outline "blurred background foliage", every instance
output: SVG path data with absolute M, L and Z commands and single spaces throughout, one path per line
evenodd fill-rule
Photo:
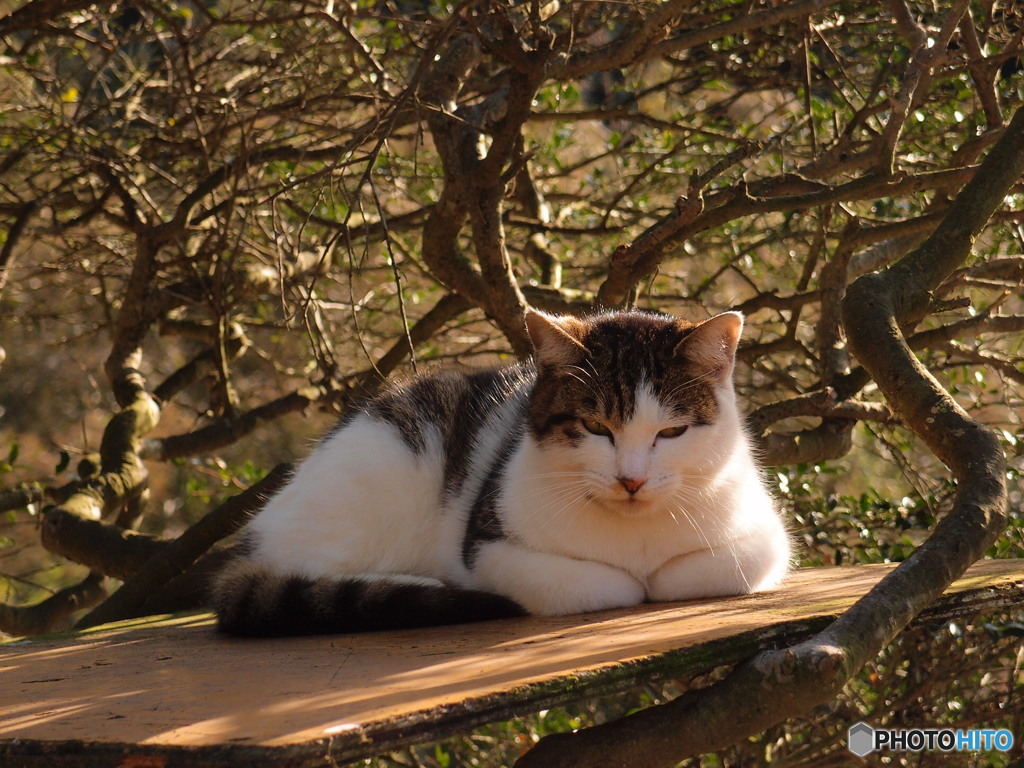
M 748 315 L 737 378 L 742 400 L 806 566 L 886 562 L 904 559 L 948 508 L 954 488 L 946 470 L 890 411 L 845 348 L 837 306 L 850 279 L 899 259 L 932 230 L 1022 100 L 1022 15 L 1012 0 L 959 3 L 853 0 L 796 3 L 429 2 L 425 0 L 216 0 L 103 2 L 31 0 L 0 11 L 0 37 L 0 601 L 10 608 L 44 603 L 63 589 L 74 591 L 108 560 L 76 562 L 46 529 L 46 511 L 132 465 L 131 492 L 98 506 L 90 521 L 167 541 L 283 461 L 298 459 L 351 402 L 387 380 L 433 364 L 500 364 L 522 351 L 521 309 L 528 304 L 559 313 L 625 305 L 698 319 L 734 307 Z M 966 723 L 980 712 L 1020 729 L 1021 703 L 1006 692 L 1020 681 L 1019 616 L 999 616 L 910 630 L 821 714 L 780 728 L 701 765 L 833 765 L 848 717 L 874 717 L 874 722 Z M 930 313 L 906 334 L 920 360 L 969 413 L 999 434 L 1009 460 L 1010 527 L 990 555 L 1020 557 L 1024 327 L 1024 188 L 1018 183 L 976 243 L 973 255 L 933 296 Z M 669 695 L 678 682 L 617 701 L 593 702 L 480 731 L 457 744 L 414 749 L 387 765 L 500 765 L 540 733 L 577 727 Z M 111 423 L 128 402 L 117 392 L 133 375 L 159 416 L 155 427 L 132 436 L 130 457 L 114 455 Z M 65 626 L 103 596 L 83 588 L 76 603 L 54 607 L 45 628 Z

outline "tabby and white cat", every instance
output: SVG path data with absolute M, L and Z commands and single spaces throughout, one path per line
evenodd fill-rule
M 735 401 L 731 374 L 743 316 L 731 311 L 697 324 L 666 316 L 635 312 L 607 313 L 584 319 L 530 312 L 525 320 L 535 348 L 535 363 L 472 373 L 445 370 L 390 387 L 353 411 L 299 467 L 293 477 L 248 524 L 247 554 L 229 565 L 214 584 L 213 601 L 221 631 L 241 635 L 287 635 L 420 627 L 527 614 L 558 615 L 664 601 L 746 593 L 775 586 L 789 570 L 790 546 L 786 530 L 754 464 Z

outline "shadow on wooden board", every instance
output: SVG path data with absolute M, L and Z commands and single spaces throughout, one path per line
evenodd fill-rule
M 105 766 L 125 768 L 168 766 L 325 766 L 373 756 L 407 743 L 443 738 L 483 724 L 590 696 L 614 693 L 638 683 L 709 670 L 747 657 L 764 647 L 795 642 L 820 629 L 878 582 L 891 565 L 800 570 L 778 591 L 752 596 L 668 604 L 558 618 L 529 618 L 445 628 L 348 636 L 260 640 L 229 639 L 215 634 L 209 614 L 124 622 L 61 638 L 0 645 L 0 766 Z M 1024 593 L 1024 559 L 977 563 L 928 613 L 946 618 L 1019 604 Z

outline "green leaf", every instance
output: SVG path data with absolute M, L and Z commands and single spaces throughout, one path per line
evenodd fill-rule
M 14 442 L 11 446 L 8 457 L 7 462 L 9 465 L 13 466 L 16 464 L 20 449 L 18 443 Z

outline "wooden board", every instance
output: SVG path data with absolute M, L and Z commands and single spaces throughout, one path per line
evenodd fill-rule
M 381 753 L 403 743 L 455 734 L 483 723 L 593 695 L 622 690 L 638 682 L 695 672 L 742 659 L 771 642 L 792 642 L 817 630 L 861 596 L 889 570 L 889 565 L 797 571 L 779 591 L 752 596 L 668 604 L 560 618 L 531 618 L 428 630 L 277 640 L 237 640 L 216 635 L 209 614 L 108 625 L 68 638 L 0 645 L 0 765 L 214 766 L 227 764 L 297 766 L 339 763 Z M 979 562 L 952 588 L 965 610 L 1003 605 L 1024 588 L 1024 560 Z

